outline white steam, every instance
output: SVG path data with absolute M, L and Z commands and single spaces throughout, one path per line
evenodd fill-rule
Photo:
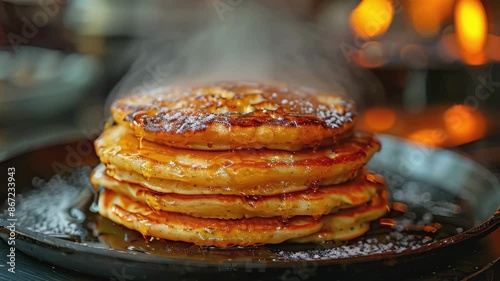
M 186 26 L 186 18 L 178 23 L 157 23 L 148 38 L 142 38 L 132 50 L 137 59 L 129 72 L 112 92 L 107 103 L 107 110 L 112 101 L 122 96 L 132 94 L 147 93 L 161 86 L 230 80 L 279 81 L 323 90 L 345 95 L 357 101 L 358 105 L 362 102 L 364 94 L 376 95 L 381 93 L 380 87 L 366 71 L 357 68 L 346 60 L 339 48 L 341 37 L 313 23 L 306 23 L 293 16 L 286 7 L 271 7 L 260 1 L 231 1 L 240 4 L 222 12 L 211 1 L 207 1 L 204 6 L 199 4 L 193 12 L 193 6 L 187 15 L 206 15 L 196 20 L 196 30 L 187 32 L 183 38 L 174 38 L 172 34 Z

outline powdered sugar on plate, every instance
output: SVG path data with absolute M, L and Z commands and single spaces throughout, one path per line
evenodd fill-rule
M 376 238 L 368 238 L 359 240 L 355 242 L 344 245 L 336 246 L 328 243 L 322 244 L 318 244 L 318 249 L 309 249 L 305 251 L 278 251 L 276 254 L 278 259 L 307 261 L 312 260 L 325 260 L 349 258 L 368 256 L 376 254 L 397 253 L 401 253 L 408 250 L 415 250 L 425 245 L 429 245 L 431 240 L 427 238 L 420 238 L 414 235 L 406 235 L 398 232 L 394 232 L 384 236 Z

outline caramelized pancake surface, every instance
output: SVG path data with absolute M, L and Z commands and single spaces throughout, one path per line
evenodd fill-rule
M 146 177 L 134 171 L 118 169 L 115 165 L 108 164 L 105 173 L 109 176 L 119 181 L 134 183 L 142 186 L 159 193 L 173 193 L 190 195 L 207 194 L 214 194 L 252 196 L 267 196 L 306 190 L 310 189 L 308 186 L 285 180 L 278 183 L 267 183 L 255 184 L 249 183 L 236 186 L 218 186 L 212 185 L 200 186 L 199 184 L 174 180 L 165 179 L 154 177 Z
M 105 190 L 99 196 L 99 213 L 117 223 L 139 232 L 145 236 L 151 236 L 176 241 L 192 242 L 198 245 L 226 247 L 238 245 L 243 246 L 256 245 L 270 243 L 279 243 L 292 238 L 308 235 L 320 230 L 322 226 L 321 222 L 310 217 L 295 217 L 284 224 L 281 218 L 253 218 L 238 220 L 225 220 L 193 217 L 185 214 L 152 210 L 149 206 L 137 203 L 110 190 Z
M 101 164 L 94 171 L 91 177 L 92 184 L 96 187 L 103 187 L 135 200 L 139 203 L 147 205 L 156 210 L 182 213 L 196 217 L 209 218 L 232 219 L 258 217 L 279 217 L 288 218 L 303 215 L 318 217 L 324 214 L 328 214 L 339 209 L 347 208 L 363 204 L 371 200 L 379 188 L 383 187 L 384 183 L 379 183 L 368 180 L 367 177 L 372 174 L 365 170 L 358 176 L 350 182 L 333 186 L 319 188 L 315 191 L 311 190 L 271 196 L 208 195 L 187 195 L 171 193 L 157 193 L 139 185 L 126 182 L 121 182 L 105 175 L 105 167 Z
M 164 88 L 147 95 L 125 97 L 114 102 L 111 109 L 116 123 L 132 127 L 137 137 L 175 147 L 202 150 L 224 150 L 244 148 L 264 148 L 295 151 L 308 147 L 322 145 L 331 145 L 350 136 L 356 120 L 356 114 L 353 102 L 339 96 L 276 83 L 222 82 L 208 85 L 180 88 Z
M 203 218 L 197 218 L 185 214 L 152 210 L 149 206 L 138 203 L 129 199 L 110 190 L 104 190 L 99 197 L 99 213 L 117 223 L 139 232 L 145 236 L 151 236 L 176 241 L 182 241 L 204 246 L 216 246 L 221 247 L 258 245 L 263 244 L 275 244 L 289 240 L 293 242 L 318 242 L 327 240 L 342 240 L 351 239 L 361 235 L 367 231 L 367 220 L 378 218 L 385 213 L 387 202 L 385 198 L 376 196 L 370 204 L 340 211 L 336 213 L 324 216 L 317 220 L 312 217 L 302 216 L 294 217 L 285 221 L 280 218 L 251 218 L 230 220 Z
M 322 228 L 319 232 L 303 237 L 291 239 L 290 242 L 303 243 L 318 242 L 322 242 L 334 240 L 342 240 L 340 241 L 350 240 L 360 236 L 368 231 L 370 227 L 370 222 L 375 220 L 385 215 L 388 210 L 388 194 L 385 187 L 381 189 L 379 185 L 379 190 L 377 194 L 369 203 L 364 205 L 342 210 L 332 215 L 323 216 L 322 219 L 323 224 Z
M 213 192 L 214 187 L 226 194 L 263 195 L 261 194 L 249 194 L 247 188 L 251 186 L 270 186 L 268 195 L 284 193 L 282 187 L 293 186 L 295 191 L 304 190 L 310 187 L 325 186 L 344 182 L 353 177 L 380 147 L 379 142 L 370 135 L 362 134 L 357 134 L 350 139 L 332 148 L 323 148 L 315 150 L 305 150 L 294 152 L 261 149 L 261 150 L 203 151 L 188 150 L 169 147 L 145 140 L 139 141 L 125 126 L 115 126 L 105 130 L 95 142 L 96 151 L 101 161 L 107 165 L 111 164 L 122 170 L 130 170 L 143 175 L 146 179 L 158 178 L 189 183 L 193 187 L 192 194 L 204 194 Z

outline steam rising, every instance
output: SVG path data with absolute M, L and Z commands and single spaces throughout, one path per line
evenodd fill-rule
M 133 53 L 137 58 L 130 71 L 113 91 L 107 102 L 107 109 L 117 97 L 132 94 L 144 94 L 162 86 L 231 80 L 270 81 L 279 81 L 323 90 L 345 95 L 355 100 L 359 107 L 363 94 L 376 95 L 381 94 L 381 88 L 366 71 L 357 68 L 349 63 L 340 50 L 341 37 L 326 30 L 315 24 L 302 22 L 291 14 L 286 7 L 272 9 L 259 1 L 245 1 L 231 10 L 225 11 L 223 15 L 208 1 L 208 5 L 197 9 L 206 9 L 204 13 L 192 11 L 196 15 L 204 14 L 209 16 L 198 20 L 198 26 L 203 26 L 181 40 L 177 39 L 173 40 L 171 33 L 186 22 L 160 25 L 155 27 L 159 31 L 152 32 L 151 37 L 136 44 Z

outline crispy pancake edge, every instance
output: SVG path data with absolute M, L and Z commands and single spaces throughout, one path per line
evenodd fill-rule
M 238 150 L 218 152 L 210 151 L 198 151 L 172 148 L 144 140 L 141 142 L 134 137 L 126 127 L 120 126 L 114 126 L 104 131 L 98 139 L 94 142 L 97 154 L 102 162 L 108 165 L 112 164 L 123 170 L 131 170 L 142 175 L 146 178 L 159 178 L 187 182 L 201 186 L 230 187 L 234 188 L 252 185 L 269 185 L 280 186 L 285 178 L 285 185 L 290 182 L 304 186 L 337 184 L 349 180 L 365 165 L 374 153 L 380 149 L 380 144 L 373 136 L 366 134 L 358 134 L 351 139 L 333 148 L 326 148 L 294 152 L 267 150 Z
M 147 205 L 156 210 L 184 213 L 196 217 L 209 218 L 232 219 L 256 217 L 269 217 L 280 216 L 286 218 L 302 215 L 317 216 L 330 213 L 334 211 L 363 204 L 371 200 L 377 191 L 383 184 L 368 180 L 367 176 L 372 174 L 365 170 L 353 180 L 343 184 L 319 188 L 315 191 L 311 190 L 270 196 L 213 195 L 187 195 L 171 193 L 158 193 L 136 184 L 118 181 L 105 174 L 105 167 L 101 164 L 94 171 L 91 177 L 91 182 L 96 188 L 103 187 L 130 198 L 140 203 Z
M 110 190 L 104 190 L 99 197 L 99 214 L 117 223 L 139 232 L 145 236 L 151 236 L 176 241 L 188 242 L 203 246 L 229 247 L 234 246 L 245 246 L 280 243 L 286 241 L 299 243 L 320 242 L 331 240 L 348 240 L 362 235 L 368 230 L 367 223 L 384 215 L 387 210 L 387 197 L 383 195 L 376 196 L 369 204 L 339 211 L 333 214 L 322 216 L 318 221 L 311 217 L 303 216 L 294 217 L 285 221 L 280 218 L 256 218 L 229 220 L 198 218 L 183 214 L 153 210 L 149 207 L 133 201 Z

